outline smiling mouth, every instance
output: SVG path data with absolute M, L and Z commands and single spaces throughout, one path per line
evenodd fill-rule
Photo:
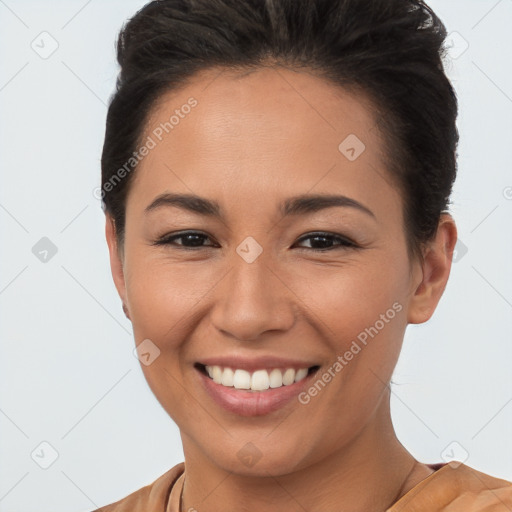
M 261 369 L 251 372 L 243 369 L 228 367 L 216 366 L 208 366 L 197 362 L 194 367 L 204 375 L 218 384 L 227 388 L 238 390 L 258 392 L 262 392 L 291 385 L 304 379 L 319 370 L 320 366 L 316 365 L 309 367 L 294 369 L 296 368 L 277 368 Z

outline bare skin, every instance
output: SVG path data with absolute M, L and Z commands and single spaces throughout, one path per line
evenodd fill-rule
M 142 137 L 143 142 L 192 96 L 199 103 L 140 161 L 127 200 L 125 237 L 122 248 L 117 245 L 114 222 L 107 215 L 106 232 L 114 281 L 133 326 L 136 344 L 148 338 L 162 351 L 152 364 L 142 367 L 152 391 L 180 429 L 186 465 L 182 510 L 291 512 L 300 510 L 383 511 L 433 471 L 415 460 L 398 441 L 391 422 L 388 385 L 401 348 L 407 323 L 423 323 L 431 317 L 445 288 L 457 235 L 454 219 L 443 213 L 435 238 L 425 248 L 423 261 L 409 258 L 403 215 L 403 198 L 381 159 L 386 149 L 367 101 L 308 73 L 266 68 L 241 76 L 218 69 L 200 73 L 182 90 L 164 95 L 154 109 Z M 295 400 L 268 414 L 246 418 L 218 406 L 203 389 L 195 363 L 205 357 L 271 355 L 317 363 L 321 377 L 367 328 L 374 325 L 395 303 L 400 308 L 324 388 L 306 404 Z M 355 200 L 372 213 L 350 206 L 336 206 L 313 212 L 282 216 L 277 208 L 282 201 L 301 194 L 339 194 Z M 162 193 L 194 194 L 218 202 L 223 216 L 219 219 L 167 205 L 144 211 Z M 202 247 L 187 251 L 188 237 L 163 245 L 153 244 L 166 235 L 193 231 L 203 236 Z M 337 147 L 352 133 L 365 144 L 365 150 L 352 162 Z M 235 249 L 249 236 L 264 250 L 251 264 L 244 260 Z M 253 466 L 244 464 L 238 454 L 251 442 L 261 456 Z M 304 238 L 320 231 L 335 237 L 322 242 Z M 338 244 L 336 235 L 349 239 L 356 247 Z M 335 247 L 327 251 L 314 251 L 318 247 Z

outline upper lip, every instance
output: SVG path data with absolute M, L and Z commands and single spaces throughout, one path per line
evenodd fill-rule
M 205 366 L 213 366 L 228 367 L 234 369 L 243 369 L 247 371 L 254 371 L 262 369 L 266 369 L 281 368 L 285 369 L 292 368 L 297 370 L 301 368 L 309 368 L 313 366 L 318 366 L 318 364 L 310 361 L 306 361 L 295 359 L 284 358 L 276 356 L 261 356 L 249 358 L 238 356 L 227 356 L 223 357 L 219 356 L 215 357 L 201 359 L 198 363 Z

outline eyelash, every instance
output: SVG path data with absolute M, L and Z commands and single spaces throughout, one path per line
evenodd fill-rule
M 316 252 L 325 252 L 340 248 L 347 249 L 356 249 L 360 247 L 347 238 L 332 233 L 324 232 L 313 232 L 299 239 L 298 242 L 302 242 L 309 239 L 316 238 L 320 238 L 336 240 L 340 242 L 337 246 L 322 249 L 318 249 L 305 247 L 301 248 Z M 152 244 L 157 246 L 168 245 L 173 246 L 181 250 L 193 251 L 207 247 L 213 247 L 211 246 L 205 246 L 187 247 L 183 245 L 172 243 L 178 239 L 193 235 L 205 238 L 210 238 L 206 234 L 194 231 L 188 231 L 171 235 L 167 235 L 157 240 Z

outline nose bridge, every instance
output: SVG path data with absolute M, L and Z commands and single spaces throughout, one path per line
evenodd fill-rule
M 290 292 L 276 276 L 275 271 L 271 270 L 272 264 L 270 251 L 263 251 L 261 246 L 257 246 L 255 240 L 245 239 L 236 249 L 231 256 L 229 262 L 230 270 L 217 289 L 213 310 L 211 314 L 212 322 L 217 329 L 242 341 L 254 340 L 269 330 L 288 330 L 294 322 L 293 306 L 291 302 Z

